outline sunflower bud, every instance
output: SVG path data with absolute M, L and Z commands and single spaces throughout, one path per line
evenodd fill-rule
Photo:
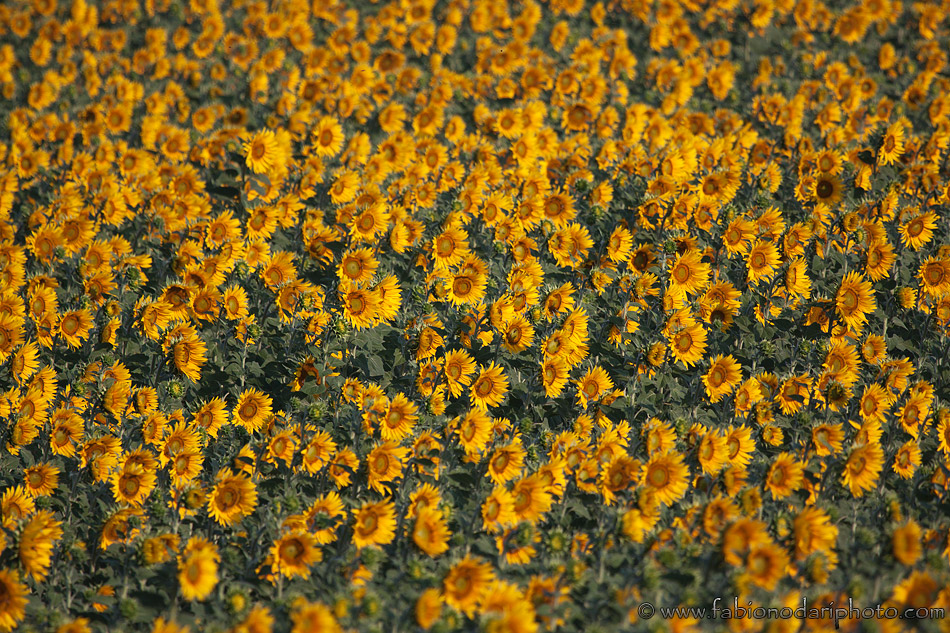
M 138 612 L 138 606 L 136 601 L 130 598 L 122 598 L 119 603 L 119 610 L 123 617 L 130 619 L 134 618 Z
M 182 385 L 179 381 L 175 380 L 171 380 L 166 383 L 166 391 L 171 397 L 178 398 L 182 396 L 184 390 Z
M 248 598 L 246 594 L 239 590 L 235 590 L 228 596 L 228 609 L 234 614 L 240 614 L 247 608 Z

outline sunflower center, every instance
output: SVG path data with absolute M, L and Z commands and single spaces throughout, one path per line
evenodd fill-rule
M 367 213 L 362 215 L 359 221 L 358 226 L 361 231 L 367 232 L 373 229 L 375 225 L 375 220 L 371 214 Z
M 689 266 L 681 263 L 674 270 L 674 278 L 678 283 L 683 284 L 687 283 L 691 275 L 691 272 Z
M 29 485 L 34 488 L 37 488 L 41 486 L 43 482 L 43 476 L 38 472 L 31 472 L 28 478 Z
M 372 513 L 366 513 L 361 519 L 360 523 L 361 527 L 364 532 L 370 532 L 375 530 L 377 526 L 378 522 L 376 515 Z
M 239 414 L 243 420 L 248 420 L 252 419 L 257 415 L 259 408 L 257 404 L 253 401 L 248 401 L 242 405 Z
M 816 193 L 819 198 L 824 199 L 831 197 L 834 191 L 834 186 L 831 180 L 823 179 L 819 180 L 816 186 Z
M 453 292 L 458 296 L 463 297 L 468 295 L 472 291 L 473 285 L 469 279 L 465 277 L 457 277 L 453 283 Z
M 131 496 L 136 494 L 140 487 L 137 477 L 129 477 L 125 479 L 124 486 L 124 491 L 126 495 Z
M 493 383 L 491 379 L 486 377 L 482 377 L 478 382 L 475 387 L 476 394 L 481 397 L 486 397 L 492 393 L 494 388 Z
M 347 276 L 353 279 L 357 278 L 360 275 L 362 267 L 358 261 L 354 259 L 348 259 L 344 264 L 344 271 Z
M 684 353 L 690 350 L 692 346 L 692 336 L 687 332 L 683 332 L 676 336 L 675 344 L 677 349 L 680 353 Z
M 78 318 L 74 315 L 68 315 L 62 320 L 61 328 L 64 333 L 69 336 L 75 335 L 80 330 L 80 323 Z
M 939 286 L 945 281 L 946 274 L 943 266 L 938 263 L 931 263 L 924 267 L 924 279 L 929 286 Z
M 352 296 L 349 303 L 350 305 L 350 311 L 355 315 L 360 315 L 366 308 L 365 301 L 362 297 L 358 296 Z
M 240 498 L 236 491 L 230 488 L 226 488 L 218 498 L 223 509 L 228 509 L 237 504 Z
M 669 474 L 665 468 L 661 467 L 656 467 L 651 470 L 648 478 L 651 485 L 657 488 L 660 488 L 666 485 L 669 481 Z
M 509 456 L 505 453 L 501 453 L 494 458 L 492 462 L 492 468 L 497 472 L 505 471 L 504 470 L 507 466 L 510 460 Z
M 722 385 L 726 380 L 726 376 L 724 371 L 721 367 L 717 366 L 713 368 L 711 374 L 710 372 L 709 382 L 712 387 L 718 387 Z
M 841 302 L 844 309 L 850 312 L 851 311 L 856 310 L 859 304 L 859 298 L 857 292 L 849 287 L 842 294 Z
M 294 539 L 284 543 L 281 547 L 280 553 L 283 560 L 295 563 L 303 552 L 303 548 L 297 540 Z

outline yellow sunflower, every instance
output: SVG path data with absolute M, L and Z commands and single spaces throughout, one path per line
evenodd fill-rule
M 836 295 L 836 304 L 837 312 L 849 328 L 859 331 L 861 327 L 867 320 L 867 315 L 875 310 L 877 306 L 870 282 L 864 280 L 859 273 L 851 272 L 844 277 Z
M 249 432 L 260 430 L 273 413 L 271 398 L 255 388 L 249 388 L 242 392 L 232 412 L 232 421 L 241 426 Z
M 843 484 L 848 487 L 854 497 L 861 497 L 867 491 L 874 487 L 883 467 L 884 454 L 878 442 L 869 442 L 862 445 L 856 446 L 851 452 L 846 463 L 842 478 Z
M 228 468 L 224 468 L 218 473 L 216 482 L 208 499 L 209 514 L 220 524 L 229 526 L 252 513 L 257 505 L 258 498 L 255 484 L 247 477 L 242 474 L 235 474 Z
M 477 377 L 470 388 L 470 398 L 473 406 L 483 410 L 500 404 L 509 390 L 509 382 L 502 367 L 496 365 L 493 360 L 488 367 L 482 367 Z
M 353 542 L 356 547 L 361 549 L 368 546 L 389 544 L 395 537 L 396 520 L 395 511 L 395 505 L 390 501 L 384 501 L 377 503 L 364 503 L 354 514 L 354 527 Z
M 742 378 L 740 365 L 732 355 L 726 356 L 720 354 L 713 358 L 710 368 L 703 377 L 703 381 L 708 396 L 711 402 L 718 402 L 726 395 L 732 392 L 739 384 Z
M 270 556 L 273 567 L 276 571 L 287 578 L 300 577 L 306 580 L 310 575 L 310 566 L 322 559 L 322 556 L 314 536 L 307 531 L 293 531 L 282 536 L 274 542 L 270 550 Z

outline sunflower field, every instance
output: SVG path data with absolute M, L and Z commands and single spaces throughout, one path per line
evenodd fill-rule
M 935 0 L 9 0 L 0 14 L 0 632 L 305 633 L 313 632 L 950 631 L 950 481 L 950 3 Z M 773 608 L 854 604 L 845 616 L 731 617 L 681 609 L 716 605 Z

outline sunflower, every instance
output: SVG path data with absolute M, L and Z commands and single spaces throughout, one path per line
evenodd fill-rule
M 495 484 L 502 484 L 516 477 L 522 470 L 526 454 L 520 438 L 515 438 L 511 443 L 505 446 L 498 447 L 491 456 L 488 467 L 488 475 Z
M 309 567 L 322 558 L 321 552 L 317 547 L 317 542 L 313 535 L 305 531 L 293 531 L 282 536 L 274 542 L 270 549 L 270 556 L 274 570 L 288 578 L 300 577 L 306 580 L 310 575 Z
M 902 120 L 897 120 L 889 126 L 882 141 L 878 151 L 877 160 L 877 165 L 888 165 L 896 162 L 900 156 L 904 153 L 905 145 L 905 127 Z
M 669 336 L 669 349 L 674 358 L 689 367 L 699 362 L 704 355 L 707 345 L 707 333 L 701 324 L 693 323 L 677 331 Z
M 567 383 L 570 368 L 563 358 L 556 357 L 545 358 L 541 367 L 541 376 L 546 396 L 550 398 L 555 398 L 560 395 Z
M 804 481 L 804 469 L 803 464 L 796 460 L 792 454 L 783 452 L 776 457 L 769 469 L 765 482 L 765 488 L 770 491 L 774 499 L 780 499 L 789 496 L 801 487 Z
M 447 288 L 447 297 L 452 304 L 458 306 L 469 304 L 478 304 L 484 299 L 487 283 L 487 279 L 485 275 L 478 272 L 462 272 L 451 275 L 451 283 Z
M 134 506 L 141 506 L 154 488 L 156 484 L 156 474 L 150 469 L 134 463 L 126 463 L 123 467 L 112 474 L 111 481 L 113 494 L 117 502 L 124 503 Z
M 449 390 L 453 397 L 459 397 L 462 393 L 465 387 L 469 386 L 472 381 L 471 375 L 475 369 L 475 362 L 469 353 L 463 350 L 457 350 L 447 353 L 443 360 L 444 373 Z
M 414 612 L 417 624 L 424 630 L 429 630 L 439 619 L 442 613 L 443 598 L 440 592 L 437 588 L 429 588 L 422 593 L 415 604 Z
M 399 440 L 411 434 L 414 426 L 418 418 L 416 405 L 411 402 L 402 393 L 398 393 L 390 402 L 387 410 L 382 419 L 380 427 L 381 436 L 385 440 Z
M 539 520 L 550 508 L 553 500 L 538 476 L 535 474 L 521 479 L 514 484 L 511 491 L 514 502 L 513 509 L 517 520 L 534 523 Z
M 193 416 L 193 424 L 203 429 L 212 438 L 216 438 L 220 429 L 228 422 L 228 417 L 226 411 L 226 404 L 220 397 L 216 397 L 202 404 Z
M 62 537 L 63 533 L 61 522 L 57 521 L 49 510 L 40 510 L 31 516 L 19 535 L 19 560 L 27 575 L 32 577 L 40 583 L 46 579 L 51 563 L 52 551 L 57 541 Z
M 207 360 L 207 347 L 203 340 L 195 333 L 190 333 L 184 338 L 176 342 L 173 346 L 173 362 L 178 370 L 193 382 L 200 381 L 201 370 Z
M 703 473 L 713 475 L 719 473 L 729 462 L 729 448 L 726 437 L 721 433 L 715 430 L 706 433 L 701 439 L 697 448 L 697 458 Z
M 358 330 L 373 327 L 377 321 L 377 295 L 371 291 L 354 288 L 342 294 L 343 314 L 347 321 Z
M 708 285 L 710 276 L 710 265 L 702 262 L 700 253 L 695 250 L 688 250 L 677 258 L 671 267 L 669 275 L 670 290 L 678 294 L 695 295 Z
M 243 145 L 247 167 L 256 173 L 265 173 L 278 170 L 286 161 L 275 133 L 271 130 L 265 129 L 246 139 Z
M 39 349 L 36 341 L 30 341 L 19 347 L 11 360 L 11 372 L 18 385 L 21 385 L 29 379 L 39 368 Z
M 364 247 L 346 251 L 343 255 L 337 270 L 338 276 L 342 282 L 359 285 L 369 282 L 377 272 L 378 262 L 374 256 L 372 249 Z
M 747 272 L 747 276 L 748 282 L 752 285 L 756 285 L 761 281 L 768 281 L 774 276 L 780 264 L 780 259 L 779 252 L 774 243 L 766 241 L 757 240 L 749 250 L 746 256 Z
M 941 298 L 950 293 L 950 262 L 945 258 L 940 258 L 936 256 L 932 256 L 923 261 L 918 272 L 918 277 L 920 281 L 921 291 L 925 294 L 933 298 Z
M 832 424 L 830 423 L 825 423 L 817 426 L 812 430 L 812 444 L 813 442 L 817 456 L 832 456 L 837 454 L 841 450 L 844 437 L 844 432 L 841 423 Z
M 598 365 L 590 369 L 576 381 L 578 403 L 586 408 L 587 404 L 598 400 L 605 394 L 614 388 L 614 383 L 604 369 Z
M 875 310 L 877 306 L 870 282 L 864 280 L 859 273 L 851 272 L 844 277 L 836 295 L 836 304 L 837 312 L 848 327 L 858 331 L 867 320 L 867 315 Z
M 884 455 L 880 445 L 876 442 L 869 442 L 864 444 L 856 446 L 851 452 L 846 463 L 842 478 L 843 484 L 848 487 L 854 497 L 861 497 L 867 491 L 874 487 L 883 467 Z
M 23 343 L 23 320 L 12 314 L 6 314 L 0 313 L 0 362 L 3 362 L 13 351 L 19 345 Z
M 490 585 L 494 579 L 494 573 L 489 563 L 468 555 L 454 565 L 445 576 L 443 583 L 443 593 L 446 603 L 469 617 L 473 617 L 478 606 L 486 594 Z
M 261 429 L 272 414 L 272 399 L 255 388 L 249 388 L 242 392 L 232 412 L 232 421 L 241 426 L 250 433 Z
M 220 524 L 229 526 L 252 513 L 257 505 L 258 498 L 255 484 L 247 477 L 242 474 L 235 474 L 228 468 L 223 468 L 217 475 L 216 482 L 208 499 L 208 507 L 210 515 Z
M 324 116 L 318 121 L 313 130 L 312 135 L 313 145 L 317 155 L 323 157 L 329 157 L 336 156 L 342 150 L 345 137 L 342 126 L 335 116 Z
M 732 392 L 739 384 L 741 380 L 741 368 L 733 355 L 725 356 L 721 354 L 713 358 L 710 368 L 703 377 L 703 381 L 708 396 L 711 402 L 718 402 L 726 395 Z
M 508 490 L 500 486 L 496 486 L 481 505 L 481 515 L 485 529 L 491 532 L 496 533 L 509 526 L 514 524 L 517 520 L 514 509 L 514 497 Z
M 52 495 L 58 486 L 60 472 L 58 468 L 47 463 L 41 463 L 27 468 L 24 472 L 24 478 L 25 490 L 30 496 L 35 497 Z
M 353 542 L 356 547 L 361 549 L 368 546 L 388 544 L 394 540 L 396 524 L 395 507 L 393 501 L 384 501 L 377 503 L 365 503 L 354 513 Z
M 518 353 L 526 349 L 531 346 L 534 340 L 535 332 L 534 328 L 524 316 L 518 315 L 507 321 L 503 328 L 501 341 L 506 350 L 512 353 Z
M 93 324 L 92 316 L 87 309 L 81 309 L 67 312 L 61 315 L 57 328 L 59 333 L 70 347 L 76 348 L 81 347 L 83 343 L 88 337 Z
M 910 576 L 894 587 L 893 600 L 908 607 L 923 608 L 933 605 L 936 601 L 940 592 L 940 587 L 927 571 L 913 571 Z
M 892 468 L 902 479 L 908 479 L 912 477 L 917 468 L 921 463 L 921 451 L 916 440 L 911 439 L 904 443 L 898 450 L 895 456 Z
M 923 550 L 921 543 L 922 531 L 919 525 L 911 519 L 905 524 L 895 530 L 892 535 L 892 549 L 894 557 L 902 564 L 909 567 L 914 565 L 922 556 Z
M 755 546 L 750 549 L 745 561 L 745 571 L 744 576 L 754 584 L 768 591 L 774 590 L 777 582 L 785 576 L 788 563 L 788 557 L 784 549 L 777 545 L 770 543 Z
M 915 215 L 901 224 L 899 230 L 903 245 L 914 250 L 918 250 L 932 240 L 934 231 L 937 227 L 937 222 L 938 216 L 932 211 L 928 212 Z
M 861 398 L 859 410 L 863 420 L 883 423 L 887 412 L 891 405 L 890 397 L 887 391 L 880 385 L 875 383 L 870 385 L 865 386 L 864 392 Z
M 418 510 L 412 533 L 413 542 L 430 557 L 434 558 L 448 550 L 448 543 L 451 533 L 447 526 L 445 518 L 441 510 L 434 508 L 426 507 Z
M 842 201 L 843 186 L 840 179 L 836 175 L 828 173 L 821 173 L 815 177 L 811 183 L 811 195 L 815 201 L 833 207 Z
M 482 366 L 478 376 L 470 388 L 470 398 L 473 406 L 483 410 L 500 404 L 509 390 L 509 383 L 503 369 L 492 361 L 488 367 Z
M 671 505 L 684 496 L 688 488 L 688 479 L 689 471 L 683 460 L 683 456 L 678 451 L 652 455 L 650 459 L 643 467 L 641 476 L 643 484 L 654 491 L 658 502 L 665 505 Z
M 400 447 L 396 442 L 388 441 L 376 445 L 367 457 L 368 479 L 369 486 L 378 492 L 385 494 L 389 493 L 389 487 L 384 484 L 391 482 L 402 475 L 404 462 L 410 452 L 410 448 Z
M 871 281 L 879 281 L 890 276 L 893 265 L 896 259 L 894 248 L 886 239 L 872 241 L 867 248 L 865 259 L 865 273 Z
M 6 632 L 15 629 L 25 616 L 25 609 L 29 600 L 29 589 L 20 582 L 18 571 L 9 569 L 0 569 L 0 631 Z
M 178 561 L 178 578 L 182 596 L 187 600 L 204 600 L 211 594 L 218 582 L 218 567 L 219 557 L 215 546 L 206 542 L 202 543 L 199 537 L 193 537 Z

